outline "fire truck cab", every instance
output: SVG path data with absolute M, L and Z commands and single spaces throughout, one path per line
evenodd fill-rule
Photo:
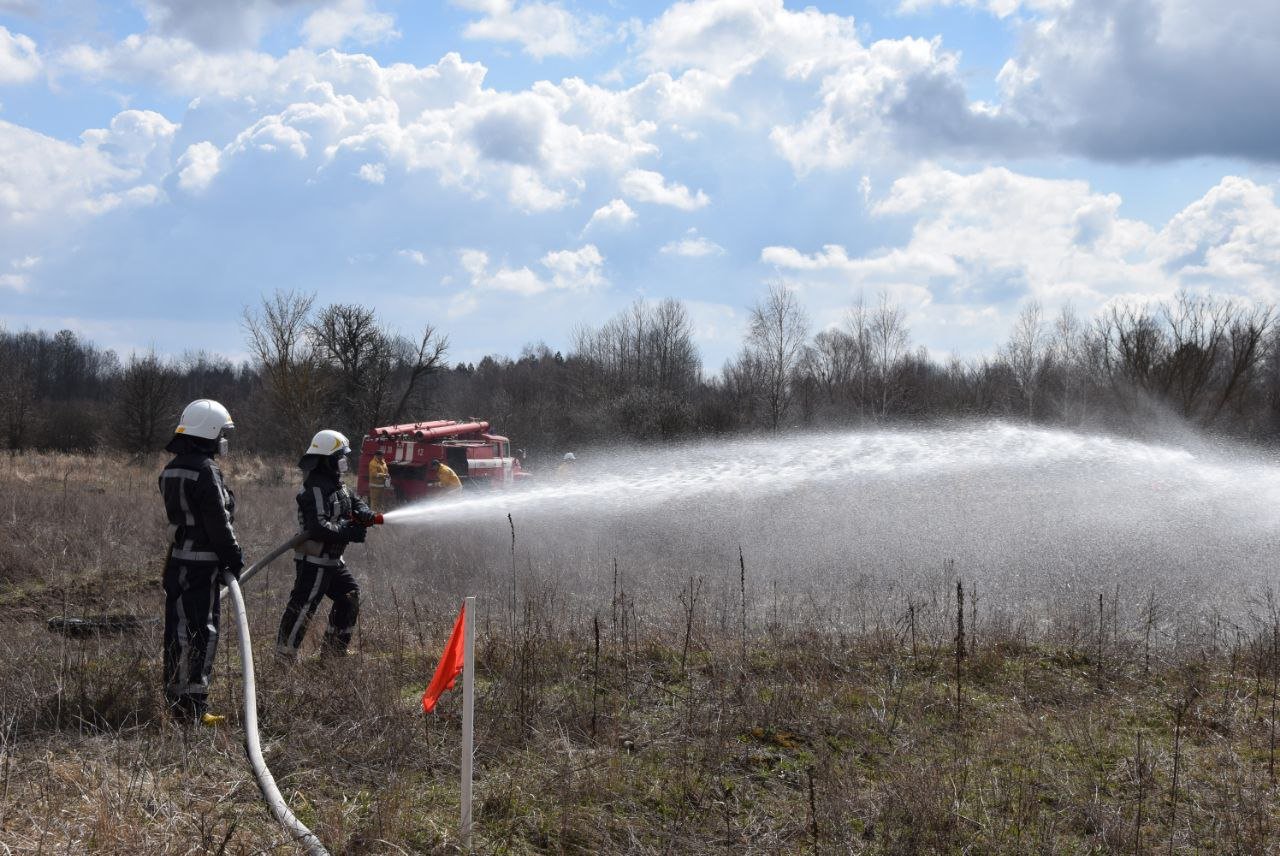
M 489 422 L 439 420 L 375 428 L 362 439 L 356 492 L 367 498 L 369 494 L 368 466 L 376 451 L 381 450 L 388 467 L 396 504 L 406 504 L 444 493 L 430 468 L 431 460 L 440 460 L 456 473 L 464 485 L 464 490 L 510 488 L 529 476 L 522 471 L 520 460 L 512 455 L 508 438 L 489 432 Z

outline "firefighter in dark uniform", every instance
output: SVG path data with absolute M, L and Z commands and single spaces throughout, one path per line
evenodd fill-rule
M 351 451 L 346 436 L 336 431 L 323 430 L 316 434 L 299 464 L 305 475 L 303 484 L 296 497 L 300 526 L 308 537 L 295 551 L 295 582 L 282 618 L 277 638 L 277 653 L 283 660 L 295 660 L 311 619 L 322 599 L 328 597 L 332 602 L 323 642 L 322 655 L 344 655 L 357 623 L 359 611 L 359 586 L 342 559 L 347 544 L 363 542 L 375 514 L 342 481 Z
M 216 651 L 220 616 L 219 583 L 224 570 L 238 577 L 244 563 L 233 527 L 235 502 L 213 457 L 226 452 L 226 432 L 235 428 L 228 410 L 216 401 L 201 399 L 186 406 L 167 450 L 175 455 L 160 474 L 159 485 L 169 522 L 170 544 L 164 568 L 165 616 L 163 643 L 164 693 L 171 713 L 178 721 L 216 725 L 225 718 L 206 711 L 210 679 Z

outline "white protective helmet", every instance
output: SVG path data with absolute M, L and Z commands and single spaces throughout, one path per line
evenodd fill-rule
M 567 462 L 572 462 L 576 461 L 576 455 L 572 452 L 568 452 L 563 456 L 563 460 Z
M 347 437 L 338 431 L 330 429 L 325 429 L 316 433 L 313 438 L 309 447 L 303 455 L 318 455 L 327 457 L 339 452 L 345 455 L 351 452 Z
M 228 410 L 216 400 L 200 399 L 190 403 L 182 412 L 175 434 L 190 436 L 213 440 L 219 438 L 224 429 L 234 429 L 234 424 Z

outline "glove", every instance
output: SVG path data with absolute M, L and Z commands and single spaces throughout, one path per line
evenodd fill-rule
M 223 565 L 222 570 L 231 574 L 238 581 L 241 573 L 244 567 L 242 552 L 237 551 L 235 557 Z
M 372 524 L 375 518 L 375 513 L 371 510 L 367 509 L 362 511 L 358 511 L 354 513 L 354 520 L 363 527 L 367 527 L 368 525 Z
M 340 535 L 346 543 L 362 543 L 366 540 L 367 530 L 364 526 L 355 523 L 347 523 L 342 525 L 339 531 Z

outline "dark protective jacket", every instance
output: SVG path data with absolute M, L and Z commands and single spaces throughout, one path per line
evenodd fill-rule
M 220 470 L 214 462 L 212 453 L 192 443 L 173 445 L 167 447 L 178 454 L 166 465 L 159 478 L 159 489 L 164 499 L 172 546 L 171 559 L 190 564 L 204 564 L 239 569 L 242 565 L 242 553 L 233 528 L 235 505 L 234 495 L 225 485 Z
M 338 474 L 320 466 L 309 471 L 297 496 L 299 524 L 308 537 L 295 552 L 297 556 L 304 557 L 313 564 L 336 567 L 343 566 L 342 556 L 348 541 L 352 517 L 372 514 L 369 507 L 344 484 Z

